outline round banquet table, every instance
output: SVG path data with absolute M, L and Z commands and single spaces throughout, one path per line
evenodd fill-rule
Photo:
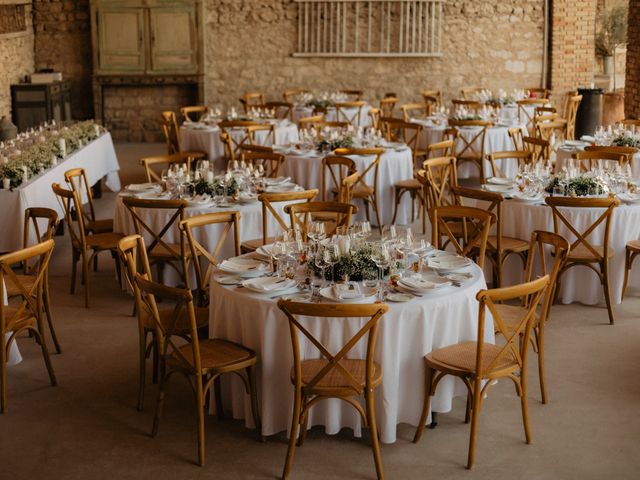
M 610 235 L 610 246 L 616 252 L 609 264 L 610 292 L 612 303 L 620 304 L 624 270 L 625 245 L 628 240 L 640 239 L 640 206 L 622 204 L 613 211 Z M 544 204 L 531 204 L 514 200 L 506 200 L 503 204 L 503 235 L 528 240 L 534 230 L 554 231 L 552 209 Z M 579 302 L 587 305 L 604 304 L 603 289 L 596 274 L 585 266 L 573 267 L 562 275 L 558 299 L 564 304 Z M 579 232 L 584 232 L 602 213 L 604 209 L 562 208 L 563 213 Z M 508 285 L 521 282 L 523 278 L 523 266 L 521 261 L 515 254 L 507 259 L 503 272 L 503 284 Z M 604 233 L 604 222 L 594 230 L 588 240 L 595 245 L 602 245 L 602 237 Z M 640 269 L 630 271 L 629 288 L 640 287 Z M 562 224 L 559 232 L 572 243 L 576 237 Z M 547 254 L 547 266 L 554 259 Z
M 224 148 L 220 136 L 221 129 L 218 126 L 202 127 L 195 126 L 201 124 L 183 124 L 180 128 L 180 145 L 183 150 L 193 150 L 206 152 L 209 159 L 213 161 L 216 170 L 222 170 L 226 168 L 224 160 Z M 298 142 L 298 130 L 297 125 L 286 120 L 282 120 L 277 123 L 275 130 L 275 144 L 289 144 Z M 262 145 L 270 143 L 266 141 L 267 131 L 258 131 L 256 134 L 256 141 Z M 231 135 L 237 137 L 238 141 L 242 138 L 243 134 L 241 130 L 235 131 L 231 130 Z
M 556 173 L 561 171 L 563 167 L 567 165 L 573 154 L 580 151 L 584 151 L 584 147 L 569 145 L 566 144 L 557 149 L 556 156 L 555 171 Z M 631 171 L 632 177 L 636 179 L 640 178 L 640 152 L 633 155 L 631 163 Z
M 508 133 L 508 127 L 504 126 L 495 126 L 487 128 L 486 132 L 484 154 L 501 151 L 510 151 L 515 150 L 514 144 Z M 444 129 L 448 126 L 441 124 L 433 124 L 430 120 L 416 119 L 412 119 L 416 123 L 420 123 L 423 127 L 422 132 L 418 146 L 421 149 L 427 148 L 428 145 L 442 141 Z M 473 164 L 466 162 L 458 168 L 458 178 L 469 178 L 478 177 L 479 173 L 477 167 Z M 505 162 L 505 166 L 502 165 L 502 161 L 498 160 L 495 165 L 503 170 L 506 177 L 515 177 L 517 173 L 517 162 L 509 161 Z M 460 135 L 470 141 L 479 131 L 479 127 L 463 127 L 459 129 Z M 489 161 L 485 159 L 484 164 L 485 177 L 491 177 L 491 165 Z M 458 139 L 455 150 L 459 153 L 465 146 L 464 140 Z M 476 148 L 480 151 L 480 141 L 476 139 Z M 524 124 L 519 126 L 524 129 Z
M 380 217 L 382 224 L 390 224 L 393 216 L 395 202 L 394 193 L 394 184 L 399 181 L 413 179 L 413 159 L 411 150 L 407 148 L 400 148 L 396 150 L 388 148 L 380 158 L 378 181 L 378 192 Z M 297 153 L 286 154 L 286 159 L 278 174 L 291 177 L 292 181 L 308 189 L 317 188 L 322 192 L 322 160 L 325 155 L 315 152 L 311 152 L 307 154 Z M 410 223 L 410 196 L 404 194 L 395 223 L 402 224 Z M 359 171 L 363 171 L 376 158 L 373 156 L 352 156 Z M 362 201 L 354 200 L 359 210 L 357 218 L 365 218 L 365 209 Z M 374 181 L 374 171 L 372 168 L 365 177 L 365 181 L 368 185 L 372 185 Z M 376 223 L 375 213 L 370 207 L 370 218 L 372 225 Z M 326 188 L 331 189 L 332 185 L 328 184 Z
M 396 426 L 401 423 L 417 425 L 422 411 L 424 395 L 424 355 L 435 349 L 463 341 L 471 341 L 477 338 L 478 303 L 475 296 L 479 290 L 487 288 L 480 268 L 474 265 L 470 269 L 474 276 L 461 287 L 454 287 L 400 304 L 389 303 L 390 309 L 380 321 L 374 360 L 382 365 L 384 379 L 375 396 L 379 430 L 383 443 L 393 443 L 396 439 Z M 238 342 L 255 351 L 258 356 L 257 377 L 259 404 L 263 435 L 272 435 L 286 430 L 290 427 L 293 404 L 293 387 L 290 380 L 290 371 L 293 361 L 288 319 L 277 307 L 277 300 L 267 295 L 249 292 L 234 286 L 223 286 L 213 281 L 210 288 L 210 336 Z M 339 400 L 331 399 L 319 403 L 310 410 L 309 426 L 324 425 L 327 434 L 335 434 L 345 427 L 353 429 L 355 436 L 361 435 L 361 423 L 359 415 L 353 407 Z M 306 316 L 301 322 L 334 354 L 365 323 L 365 319 L 315 319 Z M 244 418 L 247 427 L 254 427 L 249 398 L 246 394 L 241 380 L 232 376 L 223 379 L 223 404 L 227 409 L 231 408 L 234 418 Z M 453 396 L 466 395 L 466 389 L 460 380 L 448 377 L 442 380 L 432 401 L 432 411 L 445 412 L 451 409 Z M 317 351 L 301 338 L 301 359 L 319 358 Z M 493 322 L 488 314 L 485 341 L 494 343 Z M 365 347 L 361 341 L 352 352 L 364 359 Z
M 302 105 L 298 105 L 292 111 L 292 119 L 297 125 L 301 118 L 309 117 L 314 115 L 314 108 Z M 359 126 L 366 127 L 371 125 L 371 119 L 368 113 L 371 108 L 369 104 L 365 104 L 360 111 L 359 122 Z M 326 121 L 346 121 L 346 118 L 338 118 L 336 109 L 332 107 L 328 107 L 324 117 Z M 357 108 L 347 108 L 342 110 L 349 119 L 355 116 Z

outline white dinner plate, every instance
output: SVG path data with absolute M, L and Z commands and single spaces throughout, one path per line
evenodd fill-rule
M 271 193 L 284 193 L 294 191 L 300 188 L 297 184 L 291 182 L 272 186 L 268 186 L 265 190 L 266 192 Z
M 483 188 L 488 191 L 496 193 L 507 193 L 513 191 L 514 188 L 513 185 L 501 185 L 487 184 L 483 184 Z
M 212 198 L 208 195 L 196 195 L 187 201 L 188 206 L 205 206 L 211 203 L 212 202 Z
M 235 285 L 240 284 L 242 280 L 239 276 L 233 275 L 215 275 L 214 280 L 218 283 L 222 285 Z
M 260 277 L 246 280 L 241 283 L 246 288 L 257 293 L 275 293 L 288 290 L 296 286 L 297 282 L 293 279 L 289 279 L 282 277 Z
M 428 266 L 434 270 L 444 273 L 452 273 L 470 266 L 473 262 L 468 258 L 455 255 L 441 255 L 428 260 Z
M 144 192 L 152 190 L 160 190 L 161 186 L 157 183 L 149 182 L 150 183 L 132 184 L 128 185 L 124 188 L 128 191 L 133 192 Z
M 236 257 L 231 259 L 225 260 L 219 265 L 219 269 L 224 272 L 247 278 L 259 276 L 263 275 L 269 268 L 269 266 L 263 262 L 253 259 Z
M 375 298 L 377 291 L 376 287 L 369 287 L 359 286 L 361 295 L 356 297 L 350 298 L 339 298 L 336 296 L 334 287 L 329 286 L 324 288 L 320 289 L 320 295 L 325 298 L 334 302 L 339 303 L 351 303 L 367 301 Z
M 446 287 L 452 284 L 449 279 L 435 275 L 427 275 L 413 276 L 406 278 L 399 279 L 398 285 L 403 287 L 406 289 L 420 293 L 424 293 Z
M 271 178 L 265 178 L 264 181 L 265 185 L 270 186 L 282 185 L 285 184 L 290 183 L 291 177 L 287 177 L 279 176 L 281 177 Z
M 517 193 L 512 196 L 512 200 L 513 200 L 525 203 L 540 203 L 544 202 L 544 195 L 541 195 L 543 194 L 533 196 L 522 194 L 524 193 Z
M 487 179 L 487 183 L 494 185 L 504 185 L 513 186 L 515 183 L 515 179 L 511 178 L 495 177 L 491 177 Z
M 617 196 L 625 203 L 628 204 L 639 204 L 640 202 L 640 194 L 636 193 L 622 193 Z
M 391 292 L 386 295 L 386 300 L 389 301 L 398 303 L 407 302 L 412 300 L 417 297 L 414 296 L 409 293 L 397 292 Z

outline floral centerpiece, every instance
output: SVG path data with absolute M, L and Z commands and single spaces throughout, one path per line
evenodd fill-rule
M 563 173 L 550 177 L 545 187 L 545 192 L 552 194 L 557 187 L 564 187 L 565 192 L 570 196 L 577 197 L 581 197 L 591 195 L 603 195 L 609 193 L 609 187 L 603 178 L 592 174 L 584 174 L 573 177 L 570 177 Z
M 316 149 L 320 151 L 332 151 L 339 148 L 353 148 L 355 144 L 353 136 L 348 134 L 344 135 L 337 134 L 337 132 L 332 132 L 337 135 L 332 135 L 328 137 L 320 137 L 316 144 Z
M 334 265 L 333 269 L 327 268 L 327 274 L 330 278 L 333 274 L 333 280 L 338 281 L 348 278 L 353 281 L 362 281 L 366 276 L 375 278 L 378 274 L 378 269 L 375 263 L 371 258 L 373 251 L 371 245 L 364 244 L 347 252 L 342 252 L 339 261 Z M 319 275 L 321 270 L 313 261 L 310 265 L 314 272 Z
M 37 131 L 27 134 L 24 139 L 18 142 L 18 146 L 9 147 L 0 156 L 0 178 L 9 180 L 11 189 L 18 187 L 26 180 L 56 165 L 57 161 L 78 150 L 88 143 L 94 140 L 106 131 L 94 121 L 90 120 L 63 127 L 59 130 Z
M 347 99 L 346 95 L 340 92 L 324 92 L 318 95 L 308 94 L 303 94 L 301 98 L 305 106 L 320 110 L 326 110 L 327 108 L 334 107 L 338 103 L 343 102 Z
M 640 134 L 633 133 L 628 131 L 624 131 L 617 134 L 611 141 L 611 145 L 615 146 L 640 148 Z
M 482 120 L 482 117 L 478 114 L 466 112 L 458 112 L 453 115 L 453 116 L 449 118 L 454 121 L 473 121 Z
M 237 180 L 233 177 L 228 178 L 225 185 L 225 177 L 221 176 L 216 178 L 211 182 L 204 178 L 198 179 L 188 184 L 187 189 L 191 196 L 199 195 L 220 196 L 220 195 L 233 196 L 237 193 L 239 188 Z

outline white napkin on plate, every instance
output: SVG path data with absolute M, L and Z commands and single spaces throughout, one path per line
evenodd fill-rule
M 355 299 L 364 298 L 364 296 L 360 289 L 358 284 L 336 284 L 333 288 L 333 295 L 338 299 L 344 300 L 351 299 Z
M 245 287 L 248 286 L 253 289 L 268 292 L 283 289 L 288 289 L 294 286 L 296 282 L 293 280 L 288 279 L 279 277 L 264 277 L 256 279 L 248 280 L 244 282 Z

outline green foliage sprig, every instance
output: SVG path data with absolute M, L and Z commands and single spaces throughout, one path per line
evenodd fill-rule
M 614 146 L 629 147 L 640 148 L 640 135 L 634 135 L 626 133 L 621 133 L 616 135 L 612 141 L 612 145 Z
M 198 180 L 189 184 L 188 190 L 191 195 L 208 195 L 212 196 L 223 195 L 225 194 L 225 189 L 221 177 L 216 177 L 212 183 L 207 182 L 205 179 L 201 178 Z M 238 184 L 235 178 L 232 178 L 228 183 L 226 189 L 226 196 L 234 196 L 238 190 Z

